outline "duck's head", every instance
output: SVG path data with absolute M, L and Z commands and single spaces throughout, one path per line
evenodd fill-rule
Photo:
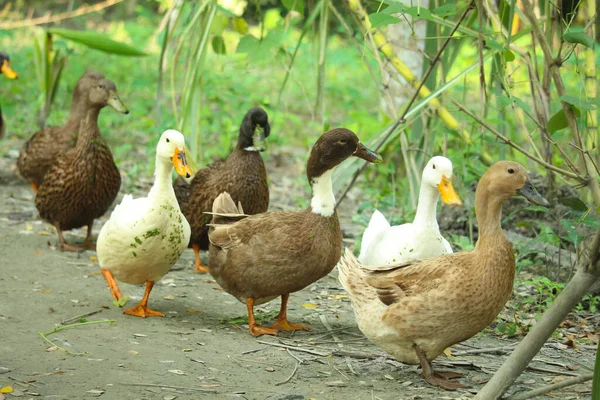
M 265 138 L 269 136 L 270 132 L 270 126 L 268 120 L 268 116 L 265 110 L 259 107 L 253 107 L 245 115 L 240 128 L 240 133 L 238 139 L 238 147 L 248 151 L 264 151 L 263 143 Z
M 176 130 L 169 129 L 162 134 L 158 143 L 156 152 L 157 158 L 167 163 L 172 162 L 175 169 L 178 174 L 186 178 L 190 178 L 192 175 L 192 171 L 186 160 L 185 147 L 185 140 L 183 134 Z
M 452 184 L 453 172 L 452 162 L 448 158 L 440 156 L 435 156 L 430 159 L 423 171 L 422 178 L 422 182 L 436 188 L 439 192 L 443 202 L 449 205 L 458 206 L 462 204 L 461 200 L 455 191 Z
M 337 128 L 326 132 L 319 138 L 313 147 L 307 165 L 307 174 L 308 180 L 312 183 L 314 179 L 320 177 L 326 172 L 332 170 L 342 162 L 353 155 L 373 163 L 382 163 L 382 157 L 378 154 L 370 150 L 361 142 L 354 132 L 344 128 Z
M 12 68 L 10 63 L 10 59 L 8 54 L 4 52 L 0 52 L 0 72 L 10 79 L 18 79 L 18 75 Z
M 82 79 L 77 83 L 82 86 L 79 88 L 84 90 L 88 89 L 88 100 L 90 104 L 101 108 L 108 105 L 117 111 L 124 114 L 128 114 L 129 112 L 118 96 L 116 86 L 114 82 L 110 80 L 102 78 L 98 79 L 96 75 L 98 73 L 90 73 L 83 76 L 87 79 Z
M 521 195 L 534 204 L 549 207 L 548 201 L 538 193 L 534 186 L 528 181 L 528 174 L 526 170 L 521 164 L 511 161 L 499 161 L 490 167 L 484 174 L 480 180 L 478 186 L 478 191 L 480 186 L 487 191 L 489 195 L 499 198 L 503 201 L 514 196 Z

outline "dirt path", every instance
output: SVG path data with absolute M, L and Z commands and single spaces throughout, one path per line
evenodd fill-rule
M 54 249 L 57 239 L 53 228 L 39 220 L 30 189 L 9 170 L 14 159 L 0 159 L 0 361 L 0 388 L 9 385 L 15 390 L 5 398 L 79 399 L 97 397 L 104 400 L 147 399 L 295 399 L 450 399 L 471 397 L 500 365 L 506 355 L 488 354 L 438 358 L 437 364 L 466 373 L 462 381 L 474 389 L 457 392 L 441 391 L 426 384 L 417 373 L 417 369 L 388 359 L 362 336 L 355 324 L 349 302 L 337 281 L 336 271 L 312 286 L 290 297 L 290 320 L 309 324 L 315 331 L 269 337 L 253 338 L 247 332 L 247 325 L 222 321 L 245 315 L 245 307 L 219 288 L 210 277 L 193 273 L 191 250 L 186 251 L 175 267 L 154 289 L 150 301 L 151 307 L 165 312 L 166 318 L 139 319 L 123 315 L 113 304 L 93 252 L 63 253 Z M 552 343 L 543 349 L 534 365 L 557 373 L 529 371 L 520 378 L 513 391 L 536 387 L 580 373 L 588 373 L 593 364 L 594 350 L 557 349 Z M 45 342 L 37 332 L 48 332 L 63 321 L 95 311 L 99 313 L 86 317 L 87 321 L 115 320 L 111 323 L 81 326 L 51 334 L 48 338 L 65 350 L 86 354 L 72 355 Z M 514 342 L 492 336 L 480 335 L 452 349 L 457 351 L 466 349 L 504 347 Z M 560 391 L 559 398 L 590 398 L 590 382 Z M 131 297 L 129 305 L 138 301 L 143 293 L 143 288 L 122 284 L 122 290 Z M 290 188 L 279 179 L 272 196 L 275 205 Z M 311 350 L 314 354 L 265 345 L 259 341 L 289 345 Z M 82 240 L 86 233 L 80 230 L 66 236 L 69 241 Z M 280 301 L 273 301 L 261 309 L 276 313 Z M 97 234 L 103 220 L 94 225 Z M 345 232 L 355 228 L 345 223 Z M 340 356 L 341 349 L 351 356 Z M 331 332 L 324 326 L 323 321 L 331 327 Z

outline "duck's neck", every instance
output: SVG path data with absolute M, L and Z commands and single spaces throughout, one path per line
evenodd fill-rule
M 439 191 L 424 181 L 421 184 L 418 201 L 417 211 L 414 220 L 414 224 L 418 224 L 420 226 L 437 226 L 436 212 L 439 195 Z
M 479 248 L 485 243 L 492 245 L 496 242 L 501 241 L 507 241 L 501 227 L 501 219 L 502 207 L 505 199 L 490 195 L 486 188 L 479 188 L 476 192 L 475 204 L 475 208 L 478 225 L 479 238 L 476 247 Z
M 326 217 L 330 217 L 334 214 L 335 206 L 335 197 L 333 193 L 332 178 L 333 169 L 330 169 L 318 177 L 311 178 L 311 183 L 313 195 L 311 201 L 311 211 L 316 214 Z
M 159 197 L 170 199 L 175 198 L 175 195 L 172 183 L 172 177 L 173 166 L 171 162 L 161 159 L 157 154 L 155 164 L 155 181 L 149 193 L 148 197 L 160 198 Z
M 88 150 L 90 145 L 94 145 L 99 132 L 98 123 L 97 125 L 100 108 L 88 108 L 83 117 L 79 126 L 79 131 L 76 144 L 76 148 L 78 152 L 80 152 Z

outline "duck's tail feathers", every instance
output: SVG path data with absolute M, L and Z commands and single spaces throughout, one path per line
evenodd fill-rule
M 248 216 L 248 215 L 244 213 L 241 203 L 239 201 L 237 206 L 228 192 L 222 192 L 213 202 L 212 212 L 206 212 L 204 213 L 212 215 L 212 220 L 210 226 L 229 224 L 240 220 Z
M 358 260 L 364 260 L 367 251 L 374 242 L 376 237 L 380 232 L 384 231 L 389 228 L 390 228 L 390 224 L 387 220 L 383 214 L 376 209 L 373 214 L 368 225 L 363 234 L 361 244 L 361 248 Z
M 377 300 L 376 290 L 367 283 L 367 279 L 366 272 L 362 270 L 361 264 L 350 249 L 346 248 L 342 257 L 337 265 L 339 274 L 338 275 L 339 281 L 348 294 L 355 310 L 359 310 L 371 302 Z

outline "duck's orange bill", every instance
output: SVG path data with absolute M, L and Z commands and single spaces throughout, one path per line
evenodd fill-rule
M 171 158 L 176 171 L 179 175 L 188 178 L 192 177 L 192 171 L 186 160 L 185 149 L 176 148 L 174 155 Z
M 441 196 L 443 202 L 449 205 L 458 206 L 462 205 L 462 202 L 453 187 L 451 180 L 445 176 L 443 176 L 442 181 L 438 185 L 438 189 Z
M 18 74 L 13 70 L 8 60 L 4 60 L 1 65 L 0 68 L 0 72 L 2 73 L 10 79 L 14 79 L 18 78 Z

